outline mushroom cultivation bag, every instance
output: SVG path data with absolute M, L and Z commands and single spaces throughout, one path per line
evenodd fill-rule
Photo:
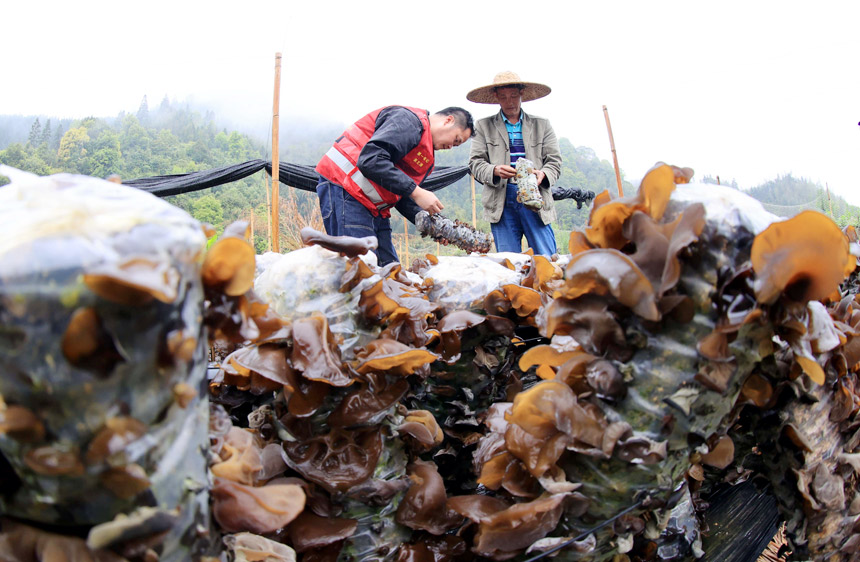
M 206 340 L 202 326 L 203 293 L 199 274 L 207 241 L 200 224 L 185 212 L 145 192 L 99 179 L 67 174 L 39 177 L 0 165 L 0 172 L 13 181 L 0 189 L 0 221 L 5 227 L 0 243 L 0 452 L 13 472 L 0 479 L 0 512 L 39 524 L 97 526 L 95 548 L 110 546 L 115 534 L 108 528 L 115 516 L 137 512 L 143 526 L 158 522 L 167 532 L 161 560 L 186 559 L 179 551 L 195 541 L 195 524 L 207 520 L 207 467 L 201 450 L 207 447 L 207 401 L 197 395 L 205 373 Z
M 358 304 L 362 290 L 380 280 L 378 274 L 363 280 L 351 291 L 340 292 L 349 259 L 320 246 L 314 245 L 290 252 L 270 261 L 254 282 L 254 291 L 271 306 L 274 311 L 287 320 L 294 320 L 310 316 L 313 312 L 320 312 L 325 315 L 331 332 L 340 338 L 340 351 L 348 356 L 352 355 L 353 348 L 373 339 L 378 331 L 372 334 L 359 325 L 359 314 Z
M 426 282 L 432 281 L 432 288 L 428 296 L 430 300 L 448 310 L 465 309 L 474 307 L 481 308 L 485 296 L 505 284 L 517 284 L 522 278 L 522 274 L 496 262 L 488 257 L 476 256 L 439 256 L 438 263 L 420 272 Z

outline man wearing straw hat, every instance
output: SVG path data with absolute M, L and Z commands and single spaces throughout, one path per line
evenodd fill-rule
M 393 206 L 412 223 L 421 208 L 432 214 L 440 212 L 444 206 L 433 193 L 420 187 L 434 167 L 434 151 L 452 148 L 466 142 L 474 132 L 471 113 L 459 107 L 449 107 L 431 115 L 427 110 L 402 106 L 388 106 L 374 111 L 364 116 L 346 130 L 317 164 L 316 171 L 320 176 L 317 189 L 324 226 L 329 235 L 361 237 L 376 236 L 379 244 L 375 251 L 380 266 L 399 261 L 391 239 L 390 210 Z
M 521 252 L 523 235 L 536 254 L 549 255 L 557 253 L 557 247 L 551 222 L 557 218 L 550 189 L 560 176 L 562 159 L 557 138 L 547 119 L 527 114 L 521 108 L 521 103 L 544 97 L 552 90 L 546 85 L 521 80 L 516 73 L 505 71 L 496 75 L 492 84 L 474 89 L 467 94 L 467 99 L 476 103 L 499 104 L 500 112 L 477 122 L 470 152 L 470 166 L 473 177 L 483 185 L 482 201 L 484 219 L 490 222 L 497 252 Z M 542 207 L 535 212 L 517 201 L 516 166 L 517 158 L 525 158 L 532 161 L 537 169 L 536 178 L 543 201 Z

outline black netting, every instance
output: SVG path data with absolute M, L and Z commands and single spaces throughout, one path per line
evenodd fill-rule
M 142 189 L 160 197 L 196 191 L 240 180 L 263 169 L 271 175 L 271 162 L 259 159 L 239 164 L 184 174 L 157 176 L 126 181 L 124 184 Z M 279 179 L 283 184 L 307 191 L 315 191 L 318 178 L 313 166 L 284 163 L 279 163 Z M 431 191 L 439 190 L 457 181 L 469 173 L 468 165 L 457 167 L 438 167 L 422 182 L 422 187 Z

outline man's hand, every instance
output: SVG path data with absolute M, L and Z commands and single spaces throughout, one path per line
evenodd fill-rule
M 545 177 L 545 173 L 540 170 L 535 170 L 535 174 L 537 181 L 537 185 L 540 186 L 542 182 Z
M 416 187 L 410 196 L 419 207 L 431 214 L 439 213 L 445 207 L 433 193 L 418 186 Z
M 511 166 L 507 165 L 496 165 L 493 170 L 493 175 L 499 177 L 503 179 L 508 179 L 514 177 L 516 174 L 516 169 Z

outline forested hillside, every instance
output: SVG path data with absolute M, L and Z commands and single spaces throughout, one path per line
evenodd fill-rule
M 159 175 L 187 173 L 269 157 L 267 141 L 218 127 L 214 113 L 172 104 L 166 99 L 150 110 L 145 97 L 137 113 L 123 113 L 113 118 L 89 118 L 74 120 L 27 116 L 0 116 L 0 163 L 42 175 L 67 172 L 106 177 L 115 174 L 125 180 Z M 262 172 L 239 181 L 207 190 L 168 198 L 200 220 L 212 224 L 219 232 L 233 220 L 243 219 L 251 221 L 257 252 L 266 251 L 268 222 L 266 185 L 270 183 L 269 175 Z M 558 185 L 600 192 L 607 189 L 618 195 L 612 163 L 598 158 L 591 148 L 575 146 L 569 139 L 561 138 L 560 145 L 564 163 Z M 314 165 L 340 132 L 339 127 L 292 127 L 282 123 L 281 162 Z M 768 204 L 786 207 L 787 213 L 771 207 L 776 214 L 795 214 L 790 209 L 816 202 L 818 209 L 828 213 L 822 187 L 787 175 L 753 189 L 750 194 Z M 306 224 L 322 229 L 315 193 L 281 187 L 281 248 L 291 248 L 300 246 L 299 231 Z M 466 177 L 437 193 L 445 206 L 444 215 L 472 222 L 471 178 Z M 579 209 L 573 200 L 556 201 L 559 219 L 554 225 L 560 251 L 566 251 L 570 231 L 587 222 L 588 208 Z M 468 143 L 460 147 L 437 153 L 437 166 L 460 166 L 468 164 Z M 842 224 L 860 222 L 860 210 L 841 201 L 834 210 L 834 218 Z M 435 245 L 417 236 L 412 225 L 407 225 L 409 232 L 409 252 L 420 253 L 436 250 Z M 478 227 L 489 232 L 489 226 L 481 217 L 481 184 L 475 184 Z M 398 218 L 393 223 L 395 242 L 403 253 L 404 222 Z M 636 187 L 624 181 L 624 193 L 632 193 Z M 456 253 L 454 249 L 443 249 L 443 253 Z

